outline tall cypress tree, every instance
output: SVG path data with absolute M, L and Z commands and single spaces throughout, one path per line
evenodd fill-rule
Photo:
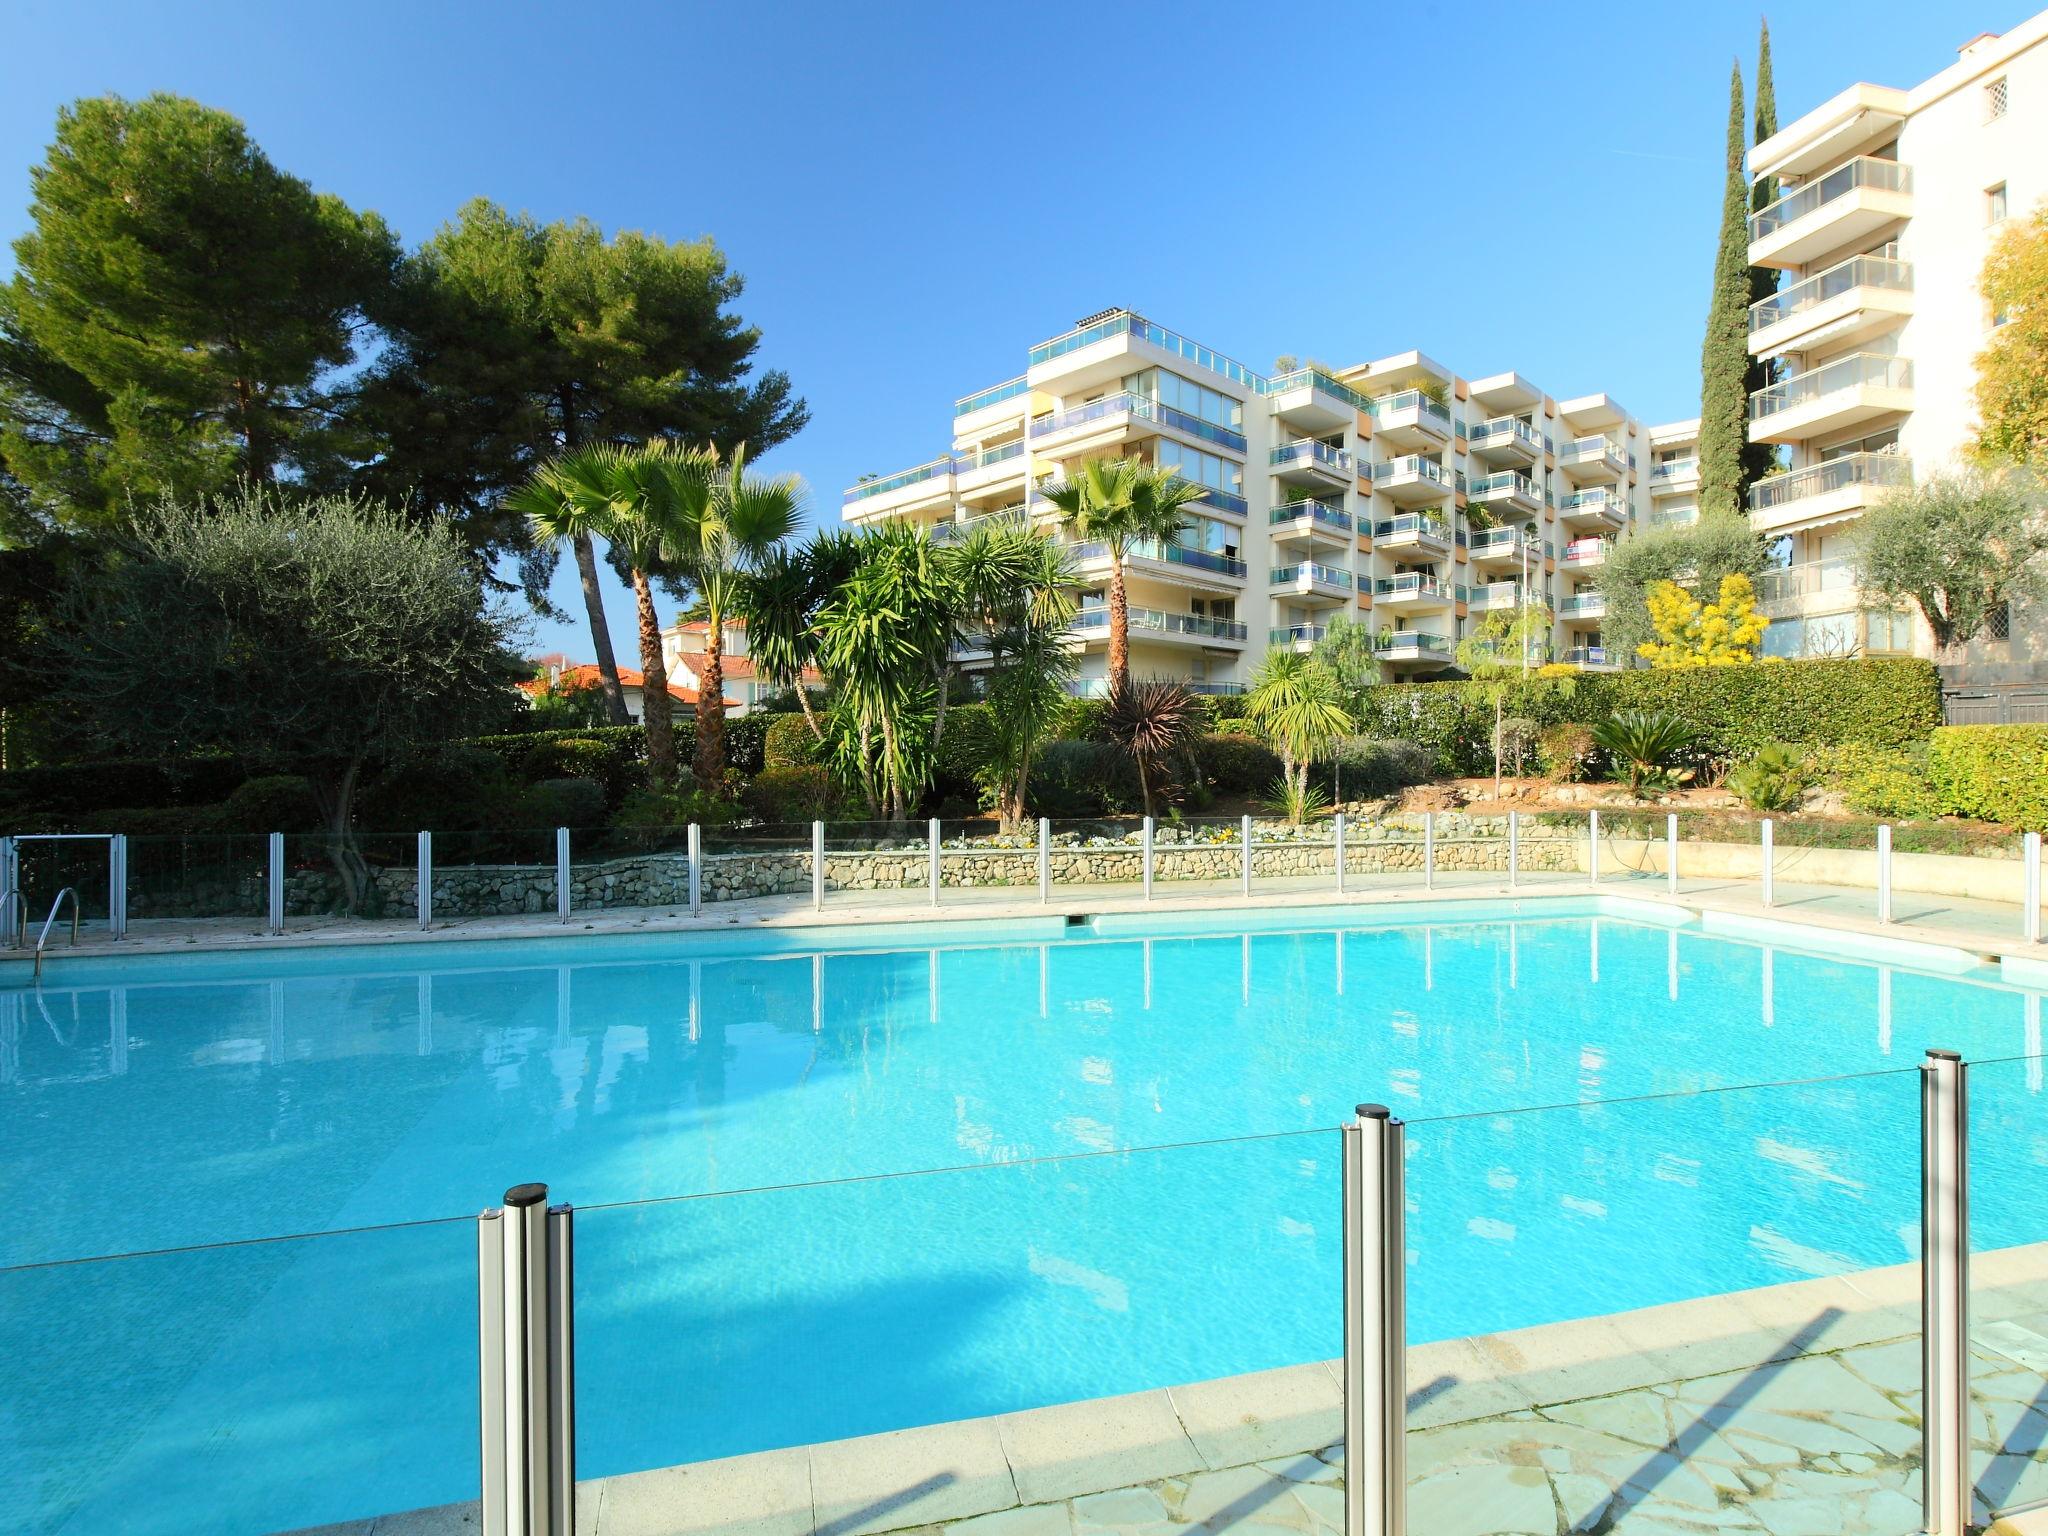
M 1747 383 L 1750 361 L 1747 346 L 1747 317 L 1751 280 L 1747 257 L 1747 217 L 1750 197 L 1744 171 L 1745 135 L 1743 84 L 1738 61 L 1732 69 L 1721 224 L 1706 331 L 1702 346 L 1699 503 L 1701 518 L 1742 515 L 1746 500 Z
M 1775 135 L 1778 126 L 1773 83 L 1768 20 L 1761 23 L 1757 68 L 1752 147 Z M 1773 469 L 1777 456 L 1773 445 L 1758 444 L 1745 446 L 1745 497 L 1748 484 Z M 1779 272 L 1774 268 L 1752 265 L 1749 270 L 1749 302 L 1753 305 L 1775 295 L 1779 286 Z M 1760 211 L 1779 198 L 1779 186 L 1775 176 L 1758 176 L 1751 189 L 1751 211 Z M 1745 388 L 1752 394 L 1773 383 L 1772 365 L 1759 357 L 1749 365 Z

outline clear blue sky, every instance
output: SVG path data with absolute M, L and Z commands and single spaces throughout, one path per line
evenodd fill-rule
M 120 4 L 10 0 L 0 27 L 0 238 L 15 238 L 58 105 L 82 95 L 172 90 L 237 113 L 279 165 L 387 218 L 409 243 L 425 237 L 468 197 L 680 238 L 714 234 L 750 284 L 741 311 L 766 332 L 762 355 L 810 400 L 813 425 L 765 462 L 811 483 L 813 519 L 837 520 L 840 490 L 863 472 L 905 468 L 947 447 L 952 399 L 1021 371 L 1026 348 L 1089 312 L 1123 303 L 1261 369 L 1287 351 L 1342 365 L 1417 346 L 1471 376 L 1513 366 L 1559 394 L 1606 389 L 1646 421 L 1691 416 L 1714 233 L 1730 59 L 1752 77 L 1758 13 L 1747 5 L 1164 5 L 542 4 Z M 1947 65 L 1967 37 L 2023 20 L 2028 7 L 1803 2 L 1770 6 L 1780 117 L 1790 120 L 1857 79 L 1907 86 Z M 589 656 L 581 626 L 540 626 L 537 646 Z M 615 583 L 610 609 L 623 660 L 631 652 L 631 600 Z

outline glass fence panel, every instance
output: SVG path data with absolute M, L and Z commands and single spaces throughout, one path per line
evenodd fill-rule
M 1334 891 L 1336 862 L 1334 817 L 1326 813 L 1304 815 L 1298 823 L 1272 810 L 1254 819 L 1252 862 L 1253 890 L 1268 893 Z
M 1234 816 L 1184 816 L 1158 821 L 1155 831 L 1154 866 L 1154 896 L 1171 897 L 1230 894 L 1243 890 L 1243 851 L 1242 818 Z
M 599 911 L 614 908 L 657 908 L 667 913 L 689 910 L 688 826 L 681 825 L 648 825 L 572 831 L 570 840 L 572 911 Z
M 1138 895 L 1142 889 L 1142 815 L 1106 815 L 1049 819 L 1051 885 L 1055 891 L 1082 887 L 1092 894 Z
M 344 919 L 352 921 L 379 920 L 417 922 L 418 834 L 354 834 L 338 840 L 325 833 L 286 833 L 284 839 L 284 890 L 286 927 L 291 930 Z
M 479 1480 L 477 1418 L 477 1241 L 474 1221 L 464 1219 L 0 1270 L 0 1338 L 9 1471 L 0 1480 L 0 1526 L 11 1532 L 118 1531 L 138 1536 L 291 1531 L 476 1498 Z
M 553 914 L 557 909 L 557 853 L 555 828 L 483 832 L 435 832 L 431 842 L 432 876 L 432 917 L 437 925 L 478 917 Z
M 131 925 L 158 919 L 242 918 L 261 921 L 268 913 L 269 838 L 260 835 L 134 836 L 127 838 L 127 911 Z
M 1973 1471 L 1979 1519 L 2048 1502 L 2048 1212 L 2039 1195 L 2048 1172 L 2048 1097 L 2041 1046 L 2042 996 L 2032 992 L 2013 998 L 2011 1042 L 2028 1053 L 2023 1058 L 1973 1062 L 1968 1068 L 1970 1283 Z
M 1035 820 L 1022 823 L 1014 833 L 1004 834 L 994 819 L 980 818 L 941 821 L 940 898 L 943 905 L 953 906 L 1035 900 L 1038 883 L 1037 830 Z
M 1439 1530 L 1484 1498 L 1499 1530 L 1801 1529 L 1820 1510 L 1830 1530 L 1898 1536 L 1919 1530 L 1919 1073 L 1910 1069 L 1869 1076 L 1414 1122 L 1406 1128 L 1410 1529 Z
M 1584 885 L 1589 869 L 1589 818 L 1582 812 L 1523 812 L 1518 816 L 1515 879 L 1519 886 Z
M 929 822 L 913 819 L 900 822 L 834 822 L 826 824 L 825 903 L 930 905 Z
M 749 826 L 705 827 L 700 831 L 702 852 L 701 897 L 705 904 L 772 896 L 809 896 L 812 889 L 813 824 L 805 823 L 766 823 Z
M 82 923 L 104 923 L 108 915 L 110 886 L 110 838 L 95 837 L 21 839 L 17 842 L 18 888 L 22 895 L 21 920 L 26 924 L 31 944 L 56 905 L 60 893 L 68 889 L 75 893 Z M 66 899 L 61 920 L 51 931 L 53 943 L 65 942 L 57 936 L 61 928 L 67 937 L 72 904 Z
M 580 1473 L 594 1477 L 1199 1382 L 1256 1401 L 1246 1373 L 1303 1370 L 1329 1411 L 1313 1436 L 1321 1445 L 1337 1438 L 1334 1384 L 1322 1364 L 1341 1350 L 1337 1133 L 1333 1130 L 1035 1160 L 998 1125 L 962 1126 L 964 1154 L 1017 1159 L 936 1171 L 579 1210 L 576 1216 Z M 892 1521 L 944 1518 L 944 1488 L 910 1488 Z M 1113 1138 L 1107 1119 L 1079 1129 L 1083 1140 Z M 1095 1095 L 1112 1100 L 1126 1090 L 1102 1083 Z M 819 1523 L 852 1511 L 820 1508 Z
M 1503 814 L 1490 816 L 1461 811 L 1435 813 L 1431 864 L 1433 884 L 1439 888 L 1506 886 L 1508 876 L 1507 817 Z

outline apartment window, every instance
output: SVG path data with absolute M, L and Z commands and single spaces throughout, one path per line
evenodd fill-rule
M 1242 467 L 1235 462 L 1162 438 L 1157 445 L 1156 462 L 1162 467 L 1172 469 L 1184 478 L 1205 486 L 1233 494 L 1242 494 Z
M 1985 193 L 1987 222 L 1991 224 L 2002 222 L 2007 216 L 2008 200 L 2006 183 L 2001 182 L 1987 189 Z
M 1242 428 L 1242 407 L 1240 401 L 1166 370 L 1148 370 L 1127 383 L 1126 387 L 1142 394 L 1151 394 L 1162 404 L 1213 424 L 1233 430 Z
M 1909 613 L 1884 610 L 1871 610 L 1865 614 L 1867 638 L 1865 652 L 1877 654 L 1910 653 L 1912 649 L 1914 629 L 1913 619 Z
M 2009 104 L 2008 79 L 2002 76 L 1990 82 L 1984 87 L 1985 103 L 1985 118 L 1987 122 L 1998 120 L 2006 114 Z

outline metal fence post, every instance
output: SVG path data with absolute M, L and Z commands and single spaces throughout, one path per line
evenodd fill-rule
M 1761 822 L 1760 834 L 1761 842 L 1761 897 L 1763 905 L 1770 908 L 1774 903 L 1774 865 L 1775 859 L 1774 822 L 1768 817 Z
M 932 906 L 937 907 L 940 902 L 941 862 L 941 826 L 939 818 L 931 818 L 928 827 L 928 848 L 930 900 Z
M 0 839 L 0 907 L 4 907 L 4 920 L 7 930 L 5 937 L 7 947 L 21 947 L 26 941 L 26 901 L 19 888 L 19 844 L 12 835 Z
M 549 1209 L 545 1184 L 525 1184 L 506 1191 L 504 1207 L 483 1212 L 478 1222 L 482 1530 L 485 1536 L 569 1536 L 574 1529 L 575 1479 L 574 1422 L 573 1211 L 567 1204 Z
M 110 838 L 109 853 L 109 935 L 116 940 L 124 939 L 128 930 L 127 902 L 128 898 L 128 840 L 126 834 L 116 833 Z
M 1154 853 L 1155 823 L 1153 817 L 1146 815 L 1143 819 L 1141 860 L 1143 895 L 1146 901 L 1152 900 L 1154 891 Z
M 280 831 L 268 834 L 267 905 L 267 931 L 275 936 L 284 932 L 285 910 L 285 836 Z
M 1424 816 L 1424 878 L 1425 890 L 1434 888 L 1434 858 L 1435 836 L 1434 811 L 1425 811 Z
M 420 831 L 417 836 L 416 898 L 419 928 L 424 931 L 432 926 L 432 835 L 430 831 Z
M 687 829 L 687 860 L 689 905 L 692 916 L 701 915 L 703 862 L 701 826 L 692 822 Z
M 1590 884 L 1597 884 L 1600 879 L 1600 844 L 1599 813 L 1597 809 L 1591 809 L 1589 813 L 1589 840 L 1588 867 Z
M 812 876 L 812 905 L 814 910 L 821 910 L 824 897 L 825 883 L 824 848 L 825 830 L 823 821 L 813 821 L 812 826 L 811 872 Z
M 2042 838 L 2038 832 L 2029 832 L 2023 836 L 2023 938 L 2031 944 L 2042 939 Z
M 1971 1509 L 1968 1347 L 1967 1066 L 1955 1052 L 1929 1049 L 1922 1067 L 1923 1373 L 1923 1483 L 1924 1529 L 1931 1536 L 1963 1536 Z
M 1889 824 L 1880 824 L 1877 831 L 1877 919 L 1882 925 L 1892 922 L 1892 830 Z
M 557 827 L 555 842 L 556 874 L 556 903 L 558 919 L 566 923 L 572 912 L 571 841 L 570 828 Z
M 1384 1105 L 1358 1105 L 1354 1122 L 1342 1128 L 1343 1224 L 1343 1396 L 1345 1467 L 1345 1536 L 1405 1536 L 1405 1260 L 1403 1168 L 1403 1125 Z
M 1519 839 L 1519 816 L 1518 811 L 1511 809 L 1508 814 L 1508 882 L 1510 889 L 1516 888 L 1518 881 Z
M 1051 881 L 1050 850 L 1050 819 L 1041 817 L 1038 822 L 1038 879 L 1041 904 L 1049 904 Z
M 1667 834 L 1666 839 L 1668 893 L 1675 897 L 1679 892 L 1678 839 L 1678 815 L 1674 812 L 1667 814 Z
M 1334 820 L 1334 854 L 1336 891 L 1340 894 L 1345 893 L 1345 875 L 1347 819 L 1345 813 L 1338 811 Z
M 1253 824 L 1251 815 L 1244 815 L 1241 819 L 1242 853 L 1242 866 L 1241 875 L 1242 893 L 1248 897 L 1252 892 L 1253 870 Z

